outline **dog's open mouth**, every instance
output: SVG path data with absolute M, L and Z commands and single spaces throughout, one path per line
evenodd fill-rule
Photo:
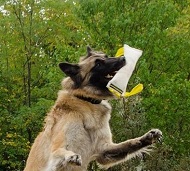
M 108 67 L 108 71 L 103 74 L 105 74 L 104 77 L 106 80 L 106 81 L 110 81 L 120 69 L 124 66 L 125 66 L 126 62 L 124 57 L 119 57 L 121 58 L 113 58 L 109 59 L 112 63 L 107 66 Z M 105 69 L 107 69 L 106 66 Z M 114 59 L 114 63 L 113 61 Z M 111 68 L 110 66 L 111 64 Z
M 115 72 L 110 73 L 105 76 L 106 79 L 110 79 L 110 80 L 114 77 L 117 72 L 118 71 L 113 71 Z

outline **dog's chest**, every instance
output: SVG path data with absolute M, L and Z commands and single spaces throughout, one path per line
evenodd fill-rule
M 108 102 L 103 102 L 99 105 L 95 105 L 92 107 L 86 112 L 85 112 L 83 116 L 84 116 L 84 122 L 83 122 L 85 129 L 90 130 L 95 130 L 93 131 L 100 129 L 104 129 L 105 126 L 106 128 L 108 124 L 109 126 L 110 115 L 111 111 L 111 107 Z
M 112 137 L 109 124 L 110 117 L 111 107 L 108 103 L 103 103 L 103 105 L 96 108 L 86 115 L 85 114 L 83 125 L 84 123 L 84 128 L 86 132 L 88 135 L 90 141 L 91 147 L 95 151 L 97 151 L 97 145 L 99 144 L 106 139 L 107 141 L 111 141 Z
M 72 121 L 70 118 L 69 120 L 65 119 L 64 130 L 64 135 L 66 142 L 66 147 L 67 149 L 79 154 L 83 157 L 83 161 L 86 161 L 87 163 L 92 160 L 92 156 L 97 153 L 105 140 L 106 138 L 106 141 L 111 141 L 111 133 L 109 125 L 109 123 L 111 108 L 109 104 L 105 102 L 102 103 L 104 104 L 94 105 L 85 105 L 88 103 L 85 103 L 81 108 L 77 107 L 77 113 L 79 114 L 77 117 L 76 113 L 72 113 Z M 69 115 L 67 115 L 68 117 L 69 119 Z M 63 125 L 62 123 L 59 125 Z

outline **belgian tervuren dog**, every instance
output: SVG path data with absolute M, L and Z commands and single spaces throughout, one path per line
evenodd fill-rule
M 114 97 L 106 87 L 107 84 L 116 72 L 125 65 L 125 61 L 124 57 L 117 58 L 111 57 L 107 57 L 107 55 L 101 52 L 95 52 L 89 47 L 87 47 L 87 54 L 85 57 L 81 58 L 79 64 L 61 63 L 58 65 L 67 76 L 62 82 L 63 89 L 59 91 L 57 100 L 49 113 L 47 114 L 43 131 L 38 135 L 33 145 L 26 163 L 25 171 L 86 171 L 88 165 L 92 160 L 96 160 L 103 168 L 108 168 L 136 156 L 140 156 L 148 151 L 150 146 L 151 145 L 162 137 L 162 132 L 157 129 L 153 129 L 143 135 L 143 136 L 125 141 L 118 144 L 112 142 L 112 135 L 110 129 L 109 122 L 111 110 L 111 105 L 106 101 Z

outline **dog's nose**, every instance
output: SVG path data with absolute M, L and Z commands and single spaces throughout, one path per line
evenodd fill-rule
M 120 56 L 120 61 L 126 62 L 125 57 L 123 55 L 121 58 Z

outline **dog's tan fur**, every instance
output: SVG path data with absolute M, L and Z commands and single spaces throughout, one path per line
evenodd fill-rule
M 63 87 L 63 90 L 59 91 L 57 100 L 51 110 L 47 115 L 45 119 L 45 125 L 43 130 L 37 137 L 30 152 L 24 171 L 86 171 L 90 161 L 95 160 L 105 168 L 112 166 L 128 159 L 131 157 L 137 156 L 147 152 L 149 147 L 156 139 L 161 137 L 161 131 L 154 129 L 142 136 L 137 138 L 128 140 L 118 144 L 112 143 L 112 135 L 110 129 L 109 122 L 111 110 L 111 105 L 105 100 L 113 96 L 103 93 L 99 90 L 88 85 L 89 78 L 91 77 L 90 72 L 94 66 L 96 58 L 104 58 L 104 53 L 95 53 L 88 48 L 88 53 L 87 57 L 82 59 L 79 64 L 80 68 L 80 73 L 83 79 L 81 86 L 78 88 L 74 88 L 74 81 L 69 77 L 65 78 L 62 83 Z M 78 96 L 88 97 L 103 100 L 98 104 L 94 104 L 88 101 L 78 98 Z

